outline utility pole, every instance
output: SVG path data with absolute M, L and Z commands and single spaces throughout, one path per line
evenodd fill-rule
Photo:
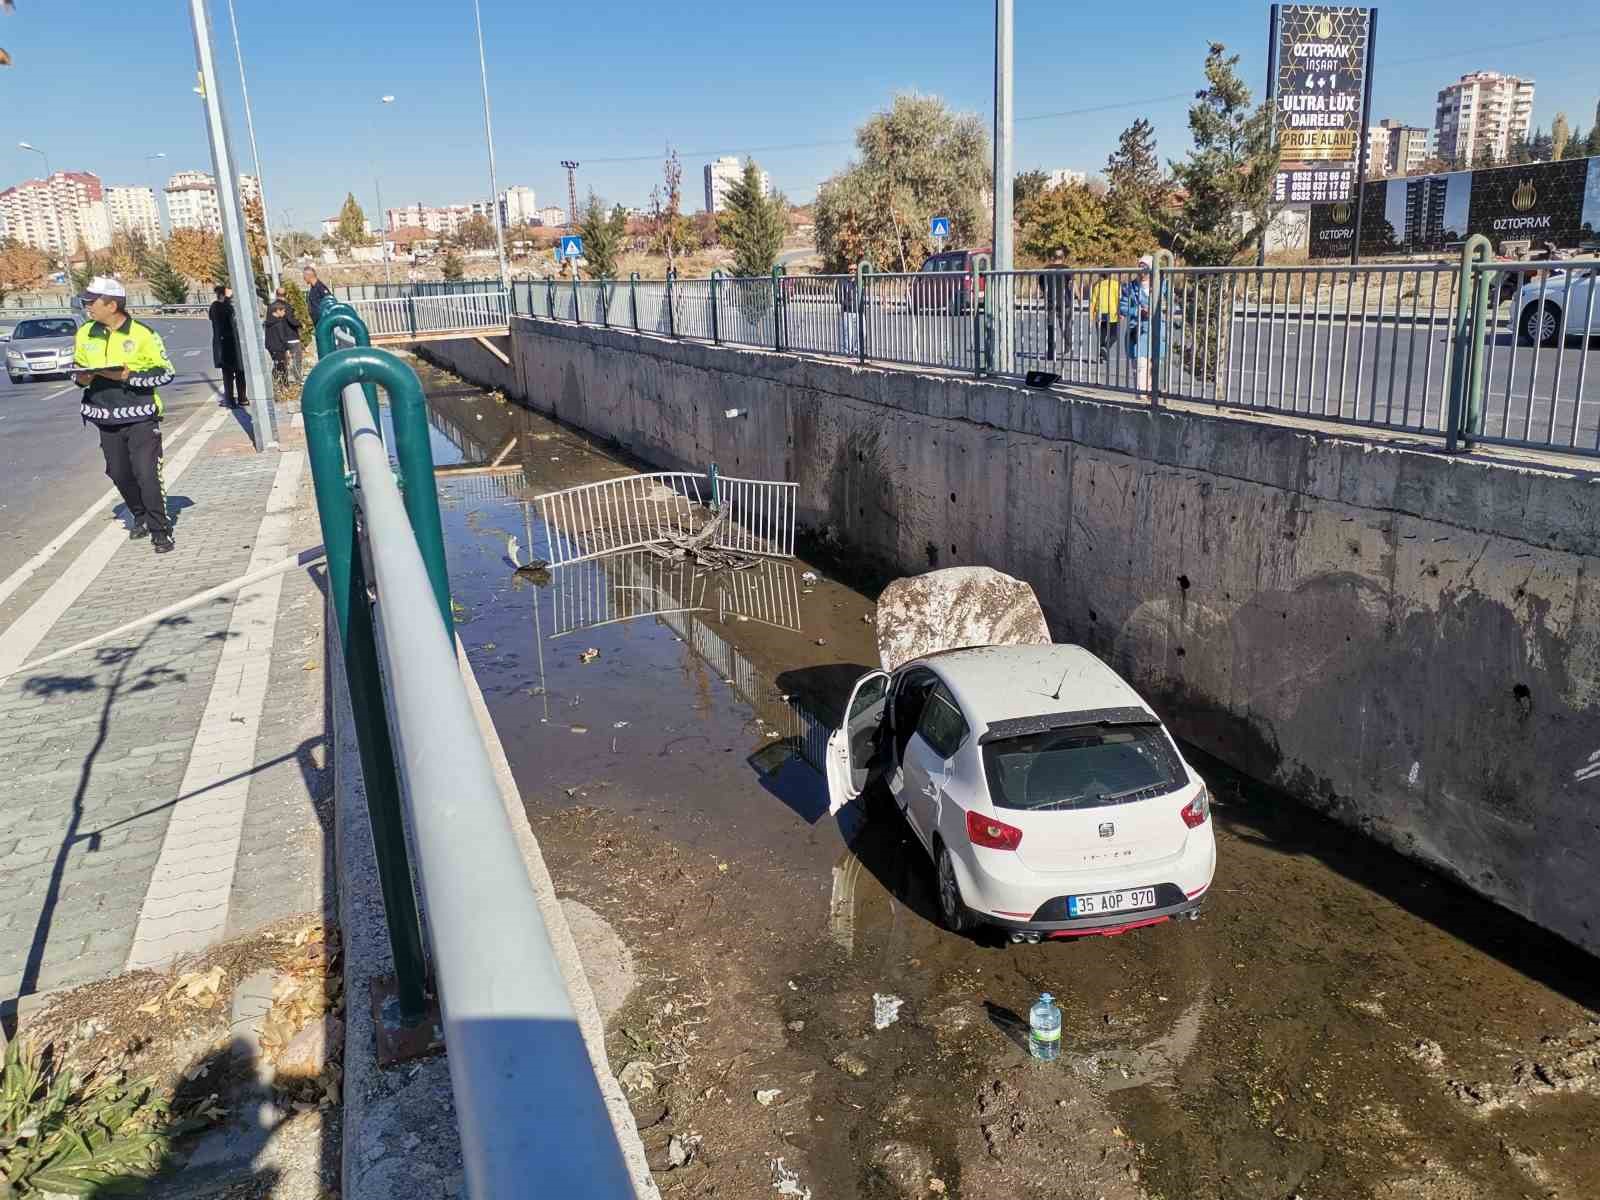
M 228 0 L 229 14 L 241 82 L 241 92 L 247 120 L 247 130 L 251 148 L 261 208 L 268 270 L 274 294 L 280 285 L 280 274 L 271 231 L 267 197 L 253 123 L 253 116 L 250 104 L 233 0 Z
M 248 251 L 234 159 L 215 69 L 211 24 L 206 0 L 189 0 L 202 96 L 205 107 L 222 232 L 222 243 L 234 291 L 235 317 L 248 394 L 255 398 L 252 426 L 255 447 L 259 451 L 277 445 L 275 414 L 263 340 L 263 323 Z
M 490 203 L 494 220 L 497 242 L 499 269 L 503 290 L 510 294 L 510 280 L 496 174 L 495 155 L 490 112 L 490 107 L 479 0 L 474 0 L 474 6 L 480 62 L 480 71 L 491 188 Z
M 1000 273 L 1013 270 L 1013 0 L 996 0 L 995 11 L 994 148 L 993 172 L 994 212 L 992 269 Z M 1004 371 L 1011 366 L 1011 321 L 1015 298 L 1009 291 L 1010 278 L 1000 285 L 1005 289 L 997 294 L 992 281 L 987 293 L 1000 309 L 994 320 L 992 369 Z M 978 296 L 973 296 L 974 306 L 979 303 Z
M 566 225 L 569 233 L 575 225 L 576 206 L 575 170 L 581 165 L 578 161 L 564 160 L 560 164 L 567 172 L 569 191 L 569 206 Z

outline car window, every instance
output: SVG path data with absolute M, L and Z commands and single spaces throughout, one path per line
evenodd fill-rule
M 933 273 L 941 270 L 941 259 L 936 255 L 925 260 L 920 270 L 925 273 Z
M 942 685 L 935 689 L 923 708 L 917 731 L 937 754 L 946 759 L 953 757 L 966 738 L 968 727 L 956 702 Z
M 12 334 L 14 340 L 53 337 L 70 337 L 76 334 L 76 323 L 67 317 L 59 319 L 34 319 L 20 322 Z
M 1188 779 L 1169 737 L 1158 724 L 1127 726 L 1077 726 L 997 740 L 983 745 L 983 757 L 992 799 L 997 807 L 1017 809 L 1085 809 L 1152 798 L 1181 788 Z

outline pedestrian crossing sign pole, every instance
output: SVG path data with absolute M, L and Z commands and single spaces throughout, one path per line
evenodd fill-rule
M 949 238 L 950 234 L 950 219 L 945 216 L 932 216 L 929 223 L 930 237 L 941 242 Z

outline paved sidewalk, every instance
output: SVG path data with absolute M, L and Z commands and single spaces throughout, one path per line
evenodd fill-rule
M 80 984 L 135 966 L 154 965 L 285 916 L 322 910 L 329 895 L 320 809 L 326 764 L 321 568 L 299 569 L 38 668 L 0 678 L 0 1009 L 9 1012 L 18 998 Z M 185 439 L 167 448 L 169 498 L 177 509 L 177 551 L 157 559 L 148 541 L 130 542 L 108 509 L 54 555 L 0 613 L 0 671 L 10 670 L 320 542 L 300 430 L 285 427 L 283 449 L 258 455 L 233 415 L 219 411 L 196 422 Z

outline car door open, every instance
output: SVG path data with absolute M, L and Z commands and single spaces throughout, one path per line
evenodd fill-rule
M 890 675 L 881 670 L 869 672 L 858 680 L 846 705 L 844 724 L 831 733 L 828 740 L 826 758 L 830 813 L 836 813 L 865 790 L 880 743 L 880 732 L 885 713 Z

